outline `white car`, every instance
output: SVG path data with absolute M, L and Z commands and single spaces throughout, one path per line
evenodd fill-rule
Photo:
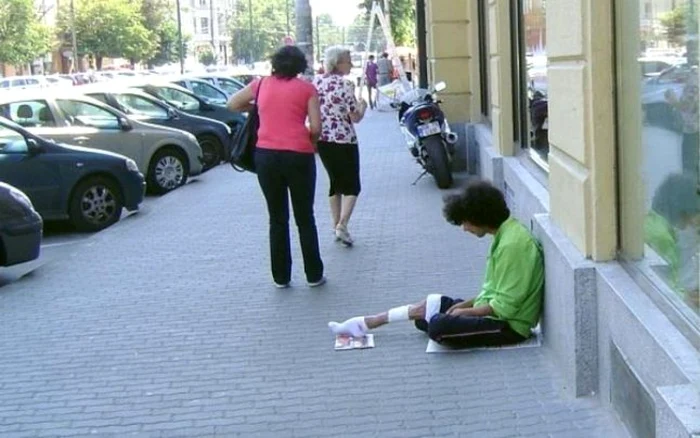
M 51 86 L 44 76 L 13 76 L 0 79 L 0 90 L 18 90 L 47 88 L 45 87 Z
M 154 125 L 133 119 L 118 110 L 91 98 L 60 90 L 25 90 L 20 93 L 0 94 L 0 114 L 39 136 L 63 143 L 105 150 L 123 155 L 134 160 L 146 178 L 149 190 L 155 193 L 162 194 L 183 185 L 189 177 L 200 174 L 203 168 L 203 154 L 195 136 L 184 131 Z

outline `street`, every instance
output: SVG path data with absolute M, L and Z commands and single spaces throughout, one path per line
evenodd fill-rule
M 161 198 L 148 198 L 139 211 L 96 235 L 50 234 L 37 270 L 0 287 L 0 434 L 4 437 L 84 436 L 99 437 L 230 437 L 234 436 L 329 437 L 412 437 L 449 436 L 624 437 L 615 418 L 593 398 L 569 399 L 561 391 L 570 383 L 562 380 L 544 348 L 477 351 L 454 354 L 425 354 L 427 338 L 407 323 L 395 323 L 375 331 L 375 349 L 336 352 L 326 322 L 379 311 L 424 298 L 429 293 L 444 293 L 468 298 L 478 294 L 490 239 L 478 239 L 447 223 L 441 215 L 442 195 L 430 176 L 410 185 L 421 171 L 406 149 L 392 113 L 371 113 L 359 126 L 363 190 L 349 229 L 357 242 L 351 250 L 335 243 L 326 202 L 327 178 L 319 160 L 316 216 L 328 283 L 316 289 L 306 287 L 295 225 L 292 229 L 294 267 L 291 289 L 275 289 L 269 271 L 266 208 L 254 175 L 237 173 L 224 164 Z

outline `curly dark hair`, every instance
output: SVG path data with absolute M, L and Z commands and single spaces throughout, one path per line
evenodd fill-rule
M 284 46 L 277 50 L 273 55 L 271 59 L 272 69 L 272 75 L 279 78 L 286 79 L 290 79 L 294 78 L 301 73 L 307 70 L 308 64 L 306 57 L 302 51 L 296 46 Z
M 466 222 L 477 227 L 485 227 L 493 229 L 497 229 L 507 220 L 510 215 L 505 199 L 501 191 L 485 180 L 479 180 L 469 184 L 461 194 L 451 195 L 444 198 L 443 215 L 449 223 L 459 226 Z
M 697 215 L 700 211 L 700 198 L 697 193 L 697 186 L 696 179 L 687 174 L 676 174 L 678 173 L 667 176 L 657 189 L 652 200 L 652 209 L 659 214 L 667 219 L 669 223 L 675 227 L 682 227 L 684 219 Z

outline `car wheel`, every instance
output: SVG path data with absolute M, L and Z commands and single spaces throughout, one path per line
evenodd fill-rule
M 208 170 L 220 164 L 223 156 L 223 146 L 216 136 L 208 134 L 205 134 L 197 137 L 198 142 L 203 152 L 203 166 L 204 170 Z
M 70 203 L 69 217 L 74 226 L 79 230 L 93 232 L 101 230 L 117 222 L 121 216 L 123 205 L 122 196 L 116 183 L 106 177 L 91 177 L 81 182 L 74 188 Z
M 176 150 L 169 148 L 158 150 L 151 160 L 148 173 L 148 187 L 151 192 L 157 194 L 163 194 L 175 189 L 185 184 L 188 178 L 188 174 L 186 161 L 182 153 Z

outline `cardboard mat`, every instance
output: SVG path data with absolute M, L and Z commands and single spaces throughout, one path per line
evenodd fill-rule
M 426 353 L 465 353 L 482 350 L 492 350 L 515 349 L 523 348 L 540 347 L 542 344 L 542 333 L 538 325 L 532 332 L 533 334 L 530 338 L 523 342 L 518 344 L 494 347 L 483 347 L 473 348 L 455 349 L 444 346 L 437 343 L 429 339 L 426 350 Z

